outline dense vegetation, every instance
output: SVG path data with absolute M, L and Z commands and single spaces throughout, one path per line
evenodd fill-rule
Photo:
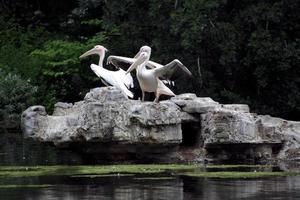
M 192 81 L 182 81 L 177 83 L 176 93 L 185 92 L 194 92 L 201 96 L 210 96 L 214 99 L 223 103 L 248 103 L 253 111 L 263 114 L 268 113 L 272 115 L 300 121 L 300 17 L 298 13 L 300 9 L 300 2 L 292 0 L 267 0 L 263 1 L 243 0 L 167 0 L 163 1 L 153 0 L 126 0 L 122 1 L 112 0 L 45 1 L 37 0 L 5 0 L 0 2 L 0 45 L 1 91 L 0 99 L 1 111 L 8 106 L 2 104 L 11 104 L 20 100 L 5 101 L 5 94 L 19 86 L 21 81 L 26 82 L 31 90 L 21 88 L 25 97 L 38 94 L 16 109 L 4 111 L 7 113 L 18 112 L 25 107 L 33 103 L 44 104 L 50 111 L 55 101 L 75 101 L 81 98 L 90 88 L 101 84 L 88 67 L 91 60 L 79 60 L 79 55 L 96 44 L 101 44 L 108 48 L 111 54 L 129 56 L 133 56 L 143 44 L 153 47 L 152 59 L 161 63 L 166 63 L 175 58 L 180 59 L 192 72 L 194 76 Z M 13 77 L 19 80 L 15 85 L 9 83 Z M 12 95 L 10 99 L 16 98 Z

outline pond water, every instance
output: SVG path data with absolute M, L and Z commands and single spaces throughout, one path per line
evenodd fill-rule
M 235 179 L 224 179 L 186 176 L 181 174 L 175 174 L 170 172 L 155 174 L 109 174 L 98 176 L 64 176 L 60 175 L 56 176 L 8 177 L 0 177 L 0 199 L 59 199 L 103 199 L 105 200 L 154 199 L 191 200 L 196 199 L 245 199 L 249 200 L 272 199 L 300 199 L 300 176 L 271 177 L 248 179 L 239 178 Z M 77 164 L 82 164 L 80 159 L 73 152 L 59 151 L 48 145 L 40 145 L 33 142 L 23 141 L 20 136 L 12 135 L 0 134 L 0 166 L 32 165 Z M 266 170 L 277 170 L 275 167 Z M 234 170 L 245 170 L 237 168 Z M 212 168 L 210 171 L 215 172 Z
M 0 189 L 0 199 L 81 199 L 118 199 L 122 200 L 139 199 L 166 199 L 179 200 L 202 199 L 247 199 L 251 200 L 270 199 L 300 199 L 300 177 L 278 177 L 248 180 L 235 180 L 186 177 L 182 176 L 170 177 L 164 177 L 161 179 L 152 179 L 148 176 L 138 175 L 140 176 L 103 177 L 91 178 L 61 177 L 49 177 L 21 178 L 6 180 L 2 180 L 2 184 L 12 184 L 17 183 L 26 185 L 35 184 L 44 184 L 48 185 L 47 187 L 35 188 L 12 188 Z
M 49 144 L 41 144 L 37 142 L 32 141 L 23 139 L 21 133 L 9 133 L 5 134 L 0 132 L 0 165 L 43 165 L 66 164 L 80 164 L 84 162 L 80 156 L 75 152 L 64 150 L 58 150 L 53 146 Z

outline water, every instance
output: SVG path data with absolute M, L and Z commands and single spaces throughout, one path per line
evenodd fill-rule
M 300 199 L 300 176 L 279 177 L 248 179 L 224 179 L 206 178 L 190 177 L 168 173 L 170 174 L 149 175 L 143 174 L 127 176 L 82 177 L 57 176 L 41 177 L 0 178 L 0 185 L 21 185 L 28 186 L 33 185 L 46 187 L 30 187 L 0 188 L 0 199 L 26 199 L 30 200 L 39 199 L 52 199 L 71 200 L 94 199 L 113 200 L 150 199 L 157 200 L 170 199 L 174 200 L 213 199 L 219 200 L 236 199 L 254 200 L 267 199 Z M 79 159 L 75 152 L 59 151 L 48 145 L 42 145 L 31 142 L 23 141 L 21 135 L 8 135 L 0 134 L 0 165 L 35 165 L 40 164 L 44 165 L 55 164 L 82 164 L 83 161 Z
M 84 162 L 81 156 L 75 152 L 73 152 L 66 150 L 57 150 L 53 145 L 43 143 L 43 144 L 29 140 L 24 140 L 21 133 L 9 133 L 5 134 L 0 132 L 0 165 L 43 165 L 66 164 L 80 164 Z
M 118 200 L 159 199 L 185 200 L 202 199 L 245 199 L 249 200 L 270 199 L 300 199 L 300 177 L 280 177 L 249 180 L 227 180 L 200 178 L 193 178 L 176 176 L 162 179 L 148 179 L 150 178 L 141 176 L 119 177 L 78 178 L 66 177 L 52 177 L 16 179 L 17 183 L 28 184 L 50 184 L 51 186 L 44 188 L 0 189 L 0 199 L 7 199 L 72 199 L 76 200 L 89 199 Z

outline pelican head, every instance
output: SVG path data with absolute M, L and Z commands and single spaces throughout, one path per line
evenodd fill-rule
M 142 46 L 139 51 L 135 56 L 134 58 L 138 58 L 141 53 L 144 52 L 149 53 L 147 54 L 151 55 L 151 47 L 144 45 L 146 46 Z
M 126 74 L 130 73 L 133 69 L 137 68 L 137 66 L 141 65 L 143 63 L 148 60 L 149 60 L 150 56 L 150 54 L 146 52 L 141 52 L 136 59 L 136 61 L 130 66 L 126 72 Z
M 104 46 L 100 45 L 95 45 L 97 46 L 93 46 L 95 47 L 91 49 L 80 56 L 79 58 L 81 58 L 91 55 L 96 54 L 100 56 L 100 57 L 104 57 L 106 51 L 108 51 Z

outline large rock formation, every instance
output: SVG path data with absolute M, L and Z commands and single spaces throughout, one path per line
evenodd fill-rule
M 233 160 L 243 160 L 266 161 L 280 159 L 298 159 L 300 155 L 299 147 L 300 141 L 300 122 L 294 122 L 268 116 L 257 115 L 249 112 L 249 106 L 242 104 L 232 104 L 222 105 L 208 97 L 202 98 L 198 97 L 194 94 L 182 94 L 160 103 L 146 102 L 141 102 L 137 100 L 127 100 L 120 91 L 113 87 L 94 88 L 85 96 L 84 100 L 74 104 L 66 103 L 56 103 L 53 115 L 48 115 L 43 106 L 32 106 L 22 113 L 22 125 L 24 137 L 34 139 L 43 142 L 49 142 L 61 148 L 71 148 L 86 154 L 93 154 L 98 160 L 113 160 L 136 159 L 140 160 L 151 159 L 151 161 L 202 161 L 206 159 L 214 161 Z

